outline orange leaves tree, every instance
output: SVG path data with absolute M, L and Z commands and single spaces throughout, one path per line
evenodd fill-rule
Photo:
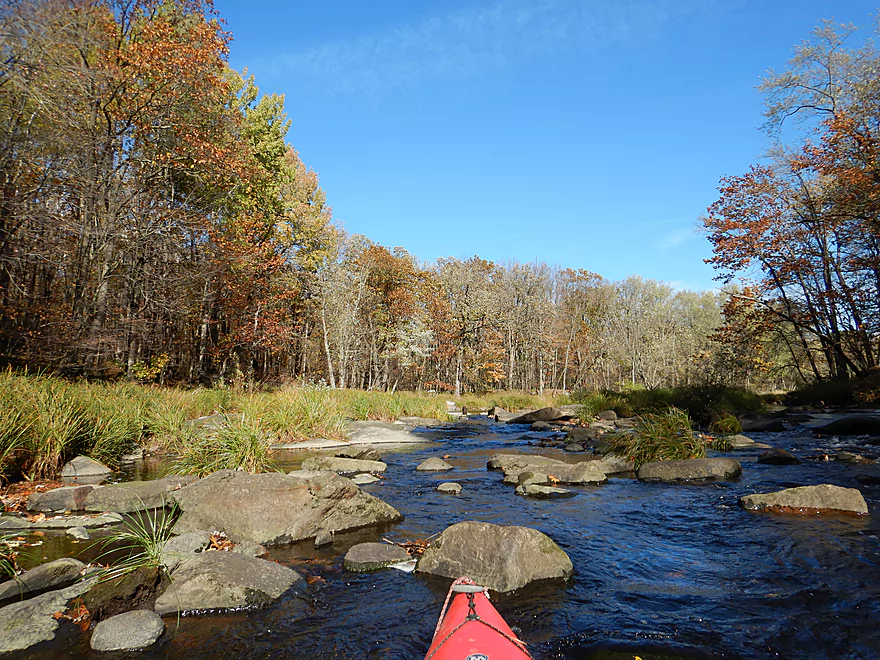
M 852 30 L 826 23 L 815 32 L 813 41 L 798 48 L 785 73 L 771 75 L 762 86 L 766 99 L 769 134 L 776 140 L 769 165 L 753 166 L 745 175 L 726 177 L 721 182 L 719 199 L 709 209 L 705 222 L 715 255 L 709 260 L 721 273 L 720 279 L 729 282 L 738 277 L 753 287 L 754 299 L 774 321 L 774 329 L 786 337 L 797 367 L 805 369 L 811 379 L 842 378 L 875 368 L 880 350 L 879 280 L 880 196 L 877 147 L 880 136 L 880 87 L 876 76 L 880 55 L 870 43 L 855 51 L 844 46 Z M 796 130 L 791 141 L 784 129 L 793 125 Z

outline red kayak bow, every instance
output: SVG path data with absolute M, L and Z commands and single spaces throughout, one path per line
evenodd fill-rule
M 425 660 L 528 660 L 532 657 L 526 652 L 525 643 L 518 639 L 488 599 L 487 590 L 467 578 L 459 578 L 452 585 Z

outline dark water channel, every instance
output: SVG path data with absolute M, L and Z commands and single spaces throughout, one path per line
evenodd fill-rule
M 333 546 L 316 551 L 310 543 L 272 551 L 271 558 L 292 566 L 315 582 L 301 594 L 290 594 L 266 610 L 166 619 L 167 633 L 158 644 L 139 658 L 415 659 L 424 657 L 449 581 L 391 570 L 358 575 L 341 570 L 342 557 L 352 543 L 381 538 L 404 540 L 427 537 L 458 521 L 471 520 L 530 526 L 545 532 L 568 552 L 576 573 L 569 583 L 544 583 L 493 599 L 498 608 L 539 659 L 586 658 L 880 658 L 880 554 L 878 514 L 880 487 L 858 484 L 856 475 L 876 468 L 826 461 L 807 461 L 794 467 L 756 464 L 757 450 L 736 452 L 745 472 L 738 482 L 690 486 L 646 484 L 625 477 L 594 487 L 571 487 L 578 495 L 570 500 L 543 501 L 518 498 L 497 472 L 486 471 L 486 458 L 499 451 L 531 451 L 572 461 L 579 457 L 528 445 L 541 434 L 524 433 L 524 428 L 473 422 L 424 433 L 434 443 L 384 455 L 389 470 L 383 482 L 363 488 L 399 508 L 407 520 L 388 529 L 338 536 Z M 745 512 L 736 505 L 738 496 L 819 482 L 861 489 L 873 514 L 866 517 L 801 517 Z M 853 447 L 859 440 L 817 439 L 802 426 L 780 434 L 749 434 L 753 439 L 787 449 L 801 457 Z M 39 646 L 18 657 L 48 658 L 98 657 L 88 649 L 87 637 L 67 623 L 57 642 Z M 414 467 L 427 457 L 447 454 L 456 471 L 438 474 L 415 472 Z M 435 492 L 436 484 L 453 479 L 463 485 L 459 497 Z M 286 452 L 285 467 L 293 468 L 303 459 L 302 453 Z M 860 452 L 875 456 L 878 448 L 860 447 Z

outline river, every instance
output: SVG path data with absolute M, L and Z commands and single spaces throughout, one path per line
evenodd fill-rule
M 576 498 L 550 501 L 522 499 L 485 465 L 494 452 L 530 451 L 565 460 L 579 460 L 578 456 L 528 445 L 543 434 L 526 433 L 524 427 L 473 421 L 422 432 L 430 443 L 383 455 L 389 469 L 381 483 L 363 487 L 402 511 L 406 521 L 389 528 L 338 536 L 332 546 L 317 550 L 309 543 L 272 550 L 271 558 L 298 569 L 312 584 L 301 593 L 290 593 L 265 610 L 166 618 L 167 632 L 157 645 L 135 657 L 192 660 L 204 658 L 283 658 L 309 660 L 361 658 L 416 659 L 424 656 L 450 581 L 391 569 L 365 575 L 342 571 L 342 555 L 353 543 L 385 537 L 397 541 L 426 538 L 463 519 L 529 526 L 548 534 L 570 555 L 576 571 L 571 581 L 539 584 L 493 598 L 497 608 L 538 659 L 804 658 L 873 659 L 880 657 L 880 554 L 878 513 L 880 487 L 861 485 L 854 478 L 867 468 L 833 461 L 808 460 L 791 467 L 755 463 L 759 450 L 736 451 L 744 472 L 737 482 L 696 485 L 644 484 L 630 478 L 613 478 L 601 486 L 574 487 Z M 860 518 L 841 516 L 804 517 L 746 512 L 736 505 L 741 495 L 821 482 L 861 489 L 873 515 Z M 799 427 L 784 433 L 748 435 L 803 457 L 853 447 L 855 440 L 816 439 L 807 429 Z M 98 658 L 81 632 L 67 623 L 56 641 L 14 656 L 24 658 Z M 456 470 L 446 473 L 420 473 L 413 468 L 427 457 L 448 455 Z M 464 487 L 459 497 L 437 493 L 436 484 L 454 479 Z M 291 450 L 278 457 L 283 467 L 293 469 L 306 455 Z

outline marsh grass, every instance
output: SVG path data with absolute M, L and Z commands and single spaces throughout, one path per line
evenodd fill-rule
M 205 429 L 191 437 L 188 442 L 180 444 L 178 455 L 170 471 L 173 474 L 195 475 L 201 477 L 222 469 L 240 470 L 252 473 L 264 472 L 273 469 L 274 465 L 270 458 L 271 439 L 265 432 L 259 420 L 253 419 L 246 416 L 230 416 L 221 424 Z
M 657 461 L 680 460 L 706 457 L 706 443 L 694 434 L 691 420 L 687 412 L 670 406 L 665 410 L 644 413 L 636 417 L 637 425 L 633 434 L 618 434 L 610 442 L 609 447 L 611 451 L 631 459 L 637 469 L 644 464 Z
M 710 424 L 709 429 L 711 432 L 719 434 L 728 434 L 726 435 L 741 433 L 742 429 L 740 422 L 735 416 L 729 413 L 723 413 L 721 417 Z
M 143 568 L 163 569 L 161 558 L 162 551 L 171 534 L 179 512 L 176 504 L 169 509 L 145 510 L 133 513 L 123 525 L 122 529 L 116 530 L 103 537 L 95 543 L 102 551 L 97 557 L 98 561 L 110 559 L 110 566 L 102 571 L 99 576 L 99 581 L 104 582 L 120 578 L 127 574 Z
M 458 405 L 474 411 L 481 410 L 488 410 L 495 405 L 512 412 L 525 409 L 530 409 L 534 410 L 554 406 L 560 403 L 568 402 L 567 399 L 548 394 L 542 396 L 512 391 L 500 391 L 479 395 L 475 395 L 453 399 Z

